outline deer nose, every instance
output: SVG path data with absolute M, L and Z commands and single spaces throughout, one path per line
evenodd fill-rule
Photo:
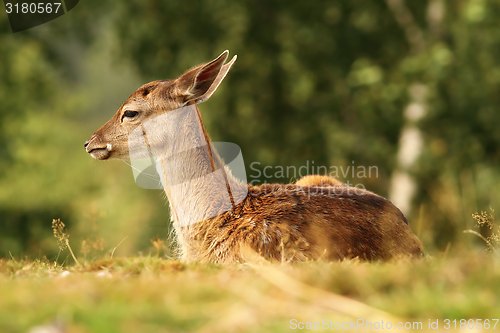
M 90 140 L 87 140 L 84 144 L 84 148 L 87 148 L 88 144 L 89 144 Z

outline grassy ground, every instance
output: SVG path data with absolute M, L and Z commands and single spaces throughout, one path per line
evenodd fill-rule
M 450 318 L 449 326 L 460 328 L 460 319 L 482 319 L 484 331 L 500 331 L 500 323 L 493 330 L 494 320 L 500 318 L 500 259 L 494 254 L 460 252 L 411 262 L 371 263 L 352 261 L 330 263 L 314 262 L 299 264 L 271 264 L 259 263 L 224 266 L 199 264 L 184 264 L 177 261 L 146 257 L 104 259 L 88 263 L 84 268 L 55 266 L 53 262 L 0 260 L 0 332 L 260 332 L 281 332 L 296 331 L 309 322 L 316 325 L 315 331 L 329 330 L 343 324 L 345 331 L 369 331 L 370 327 L 379 332 L 390 324 L 395 332 L 398 322 L 418 328 L 414 331 L 427 331 L 430 323 L 439 320 L 439 328 L 444 331 Z M 484 319 L 489 319 L 490 329 L 484 330 Z M 360 326 L 346 326 L 355 323 Z

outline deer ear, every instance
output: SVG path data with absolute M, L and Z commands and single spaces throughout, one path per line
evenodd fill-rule
M 219 85 L 220 84 L 235 61 L 237 57 L 235 55 L 228 63 L 224 65 L 229 53 L 226 49 L 218 58 L 217 58 L 207 64 L 199 66 L 187 72 L 177 79 L 180 88 L 185 98 L 184 102 L 194 101 L 196 103 L 200 103 L 206 101 L 216 90 Z

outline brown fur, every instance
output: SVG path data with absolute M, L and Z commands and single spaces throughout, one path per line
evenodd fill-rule
M 337 260 L 347 258 L 359 258 L 365 260 L 386 260 L 399 257 L 421 257 L 422 244 L 410 229 L 405 217 L 391 202 L 371 192 L 348 186 L 332 177 L 315 175 L 302 178 L 295 184 L 267 184 L 259 186 L 251 186 L 238 182 L 227 167 L 223 167 L 223 175 L 215 178 L 215 183 L 206 183 L 201 176 L 194 180 L 195 189 L 188 193 L 185 187 L 172 194 L 172 186 L 165 182 L 165 191 L 171 205 L 172 217 L 183 260 L 222 263 L 244 262 L 246 250 L 250 249 L 268 260 L 289 261 L 320 260 Z M 236 58 L 224 66 L 228 51 L 210 63 L 196 67 L 174 81 L 156 81 L 139 88 L 120 108 L 114 117 L 90 137 L 84 146 L 95 159 L 128 158 L 127 137 L 136 127 L 160 114 L 206 100 L 213 94 Z M 198 174 L 202 168 L 214 171 L 214 163 L 219 166 L 220 162 L 216 152 L 207 151 L 186 156 L 184 167 L 176 168 L 162 161 L 157 166 L 164 179 L 184 178 L 185 173 Z M 190 212 L 203 207 L 202 211 L 219 212 L 224 196 L 220 193 L 229 193 L 233 207 L 195 224 L 184 226 L 180 224 L 176 211 Z M 175 144 L 184 145 L 194 140 L 211 142 L 202 122 L 197 128 L 191 122 L 187 128 L 173 128 Z M 125 117 L 125 111 L 139 111 L 136 117 Z M 184 195 L 179 199 L 179 193 Z
M 269 184 L 249 187 L 249 193 L 246 199 L 233 210 L 216 217 L 185 228 L 181 228 L 180 232 L 185 243 L 185 259 L 222 263 L 244 261 L 240 247 L 247 246 L 265 258 L 271 260 L 301 261 L 308 260 L 335 260 L 356 257 L 367 260 L 386 260 L 403 256 L 420 257 L 422 245 L 409 228 L 406 219 L 398 209 L 384 198 L 359 189 L 357 194 L 340 191 L 336 193 L 331 188 L 321 188 L 316 192 L 308 192 L 306 188 L 299 188 L 293 185 Z
M 295 184 L 295 185 L 300 186 L 326 186 L 347 185 L 345 184 L 339 180 L 333 177 L 324 175 L 307 175 L 298 180 Z

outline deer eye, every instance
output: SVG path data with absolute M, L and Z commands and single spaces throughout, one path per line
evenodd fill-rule
M 138 113 L 137 111 L 125 111 L 123 115 L 125 117 L 130 118 L 134 118 Z

